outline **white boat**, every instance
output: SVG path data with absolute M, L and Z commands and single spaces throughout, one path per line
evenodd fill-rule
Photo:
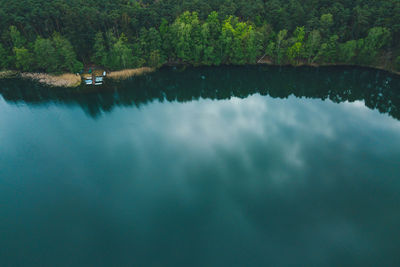
M 102 85 L 104 81 L 104 77 L 106 73 L 104 70 L 103 75 L 100 74 L 100 76 L 94 76 L 94 73 L 89 74 L 85 74 L 83 75 L 84 83 L 87 85 Z

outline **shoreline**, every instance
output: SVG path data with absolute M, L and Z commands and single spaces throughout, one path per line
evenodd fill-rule
M 56 87 L 64 87 L 71 88 L 80 86 L 82 83 L 82 75 L 69 73 L 65 73 L 59 75 L 43 73 L 30 73 L 8 70 L 0 71 L 0 79 L 15 78 L 29 79 L 45 85 Z M 253 64 L 245 64 L 248 65 L 260 65 L 293 67 L 295 68 L 304 66 L 317 68 L 324 67 L 360 67 L 374 69 L 384 71 L 396 75 L 400 75 L 400 71 L 397 71 L 385 68 L 381 66 L 374 66 L 350 64 L 328 63 L 320 64 L 312 63 L 287 64 L 277 65 L 268 60 L 264 60 Z M 112 71 L 107 74 L 106 79 L 123 80 L 131 77 L 144 75 L 155 71 L 160 68 L 143 67 L 139 67 L 141 68 L 127 69 L 116 71 Z M 160 67 L 171 66 L 168 62 Z M 177 64 L 180 65 L 188 65 L 186 64 Z
M 356 67 L 367 68 L 384 71 L 391 73 L 391 74 L 400 75 L 400 71 L 398 71 L 391 69 L 386 68 L 382 66 L 363 65 L 357 64 L 336 63 L 320 63 L 322 64 L 316 63 L 310 63 L 302 62 L 298 64 L 289 64 L 291 63 L 285 64 L 281 64 L 281 65 L 273 63 L 269 60 L 264 60 L 256 63 L 256 65 L 280 66 L 291 67 L 295 67 L 293 68 L 300 67 L 312 67 L 316 68 L 325 67 Z
M 117 71 L 112 71 L 108 73 L 107 74 L 106 78 L 108 78 L 116 80 L 121 80 L 129 78 L 135 76 L 145 75 L 145 74 L 153 72 L 157 70 L 157 68 L 145 67 L 139 67 L 141 68 L 125 69 Z
M 43 73 L 20 73 L 20 77 L 24 79 L 30 79 L 39 82 L 39 83 L 55 87 L 76 87 L 80 85 L 81 83 L 81 76 L 76 74 L 67 73 L 59 75 L 54 75 Z
M 40 83 L 46 85 L 54 87 L 61 87 L 72 88 L 80 86 L 82 83 L 82 75 L 70 73 L 65 73 L 57 75 L 53 74 L 43 73 L 37 73 L 23 72 L 8 70 L 0 71 L 0 79 L 16 78 L 29 79 Z M 128 69 L 117 71 L 112 71 L 107 74 L 106 78 L 117 80 L 122 80 L 127 79 L 134 76 L 138 76 L 153 72 L 157 69 L 154 68 L 146 67 L 140 67 L 142 68 Z
M 16 78 L 27 79 L 38 82 L 42 84 L 51 86 L 56 87 L 78 87 L 81 83 L 81 76 L 76 74 L 68 73 L 57 75 L 54 74 L 40 73 L 23 72 L 7 70 L 5 71 L 0 71 L 0 79 L 5 79 Z

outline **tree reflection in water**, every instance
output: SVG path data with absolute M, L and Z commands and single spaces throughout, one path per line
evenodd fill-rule
M 321 68 L 301 67 L 297 68 L 287 67 L 253 66 L 241 67 L 223 66 L 225 67 L 204 67 L 180 69 L 165 67 L 156 72 L 143 76 L 135 77 L 125 81 L 117 82 L 108 81 L 103 87 L 51 88 L 29 81 L 17 79 L 8 79 L 0 80 L 0 93 L 5 100 L 10 103 L 25 103 L 29 105 L 49 105 L 53 104 L 78 105 L 91 117 L 96 118 L 105 112 L 109 112 L 116 106 L 134 106 L 139 107 L 153 101 L 176 101 L 181 102 L 194 101 L 201 98 L 208 99 L 228 99 L 232 97 L 245 98 L 250 95 L 258 93 L 262 95 L 268 95 L 274 98 L 285 98 L 291 95 L 298 97 L 329 99 L 335 103 L 360 100 L 369 108 L 378 110 L 382 113 L 386 113 L 396 119 L 400 119 L 400 77 L 386 72 L 372 69 L 349 67 L 325 67 Z

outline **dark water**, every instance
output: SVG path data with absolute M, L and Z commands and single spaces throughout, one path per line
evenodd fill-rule
M 299 266 L 399 266 L 400 257 L 400 78 L 381 71 L 355 68 L 322 68 L 220 67 L 221 68 L 165 69 L 149 75 L 118 83 L 109 83 L 104 87 L 71 89 L 49 88 L 19 80 L 0 80 L 0 266 Z

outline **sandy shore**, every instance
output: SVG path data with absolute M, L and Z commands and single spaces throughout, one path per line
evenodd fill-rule
M 71 74 L 53 75 L 42 73 L 21 73 L 21 77 L 27 79 L 31 79 L 50 86 L 61 87 L 76 87 L 80 85 L 81 83 L 81 76 L 76 74 Z
M 21 72 L 6 70 L 8 71 L 0 71 L 0 79 L 11 78 L 17 78 L 19 77 L 25 79 L 29 79 L 37 81 L 40 83 L 45 84 L 50 86 L 63 87 L 75 87 L 80 85 L 81 81 L 81 76 L 74 74 L 70 74 L 54 75 L 42 73 L 19 73 Z

